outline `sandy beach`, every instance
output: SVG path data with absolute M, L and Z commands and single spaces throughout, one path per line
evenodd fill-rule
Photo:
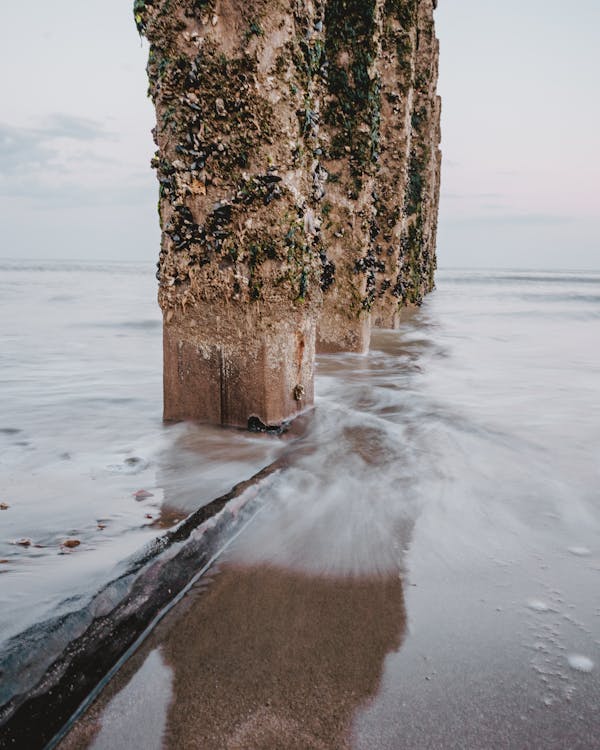
M 127 750 L 131 748 L 349 748 L 353 750 L 490 749 L 591 750 L 599 737 L 600 647 L 598 459 L 598 322 L 595 274 L 458 273 L 441 275 L 439 290 L 399 331 L 379 333 L 369 356 L 324 356 L 318 362 L 318 405 L 300 430 L 284 439 L 285 461 L 280 470 L 254 489 L 262 511 L 123 667 L 63 743 L 63 747 Z M 189 509 L 202 467 L 199 463 L 181 482 Z M 156 516 L 185 510 L 176 493 L 164 495 Z M 146 470 L 175 479 L 179 469 L 168 463 L 169 453 Z M 192 554 L 181 558 L 190 576 L 198 569 Z M 227 456 L 210 458 L 225 478 Z M 84 560 L 86 543 L 65 562 Z

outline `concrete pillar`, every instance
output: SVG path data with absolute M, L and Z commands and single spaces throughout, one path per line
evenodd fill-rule
M 159 211 L 163 240 L 158 268 L 159 300 L 164 316 L 164 416 L 169 420 L 189 418 L 235 426 L 277 426 L 312 404 L 316 320 L 321 303 L 321 261 L 316 239 L 314 184 L 311 174 L 313 141 L 308 103 L 312 90 L 307 58 L 316 42 L 307 38 L 307 29 L 314 29 L 318 3 L 297 3 L 292 13 L 289 1 L 187 0 L 136 0 L 135 11 L 139 29 L 151 41 L 148 74 L 157 116 L 155 138 L 158 148 L 154 162 L 160 184 Z
M 149 39 L 148 88 L 157 112 L 155 166 L 160 186 L 159 209 L 162 237 L 158 267 L 159 299 L 164 318 L 164 413 L 166 420 L 192 419 L 234 426 L 261 428 L 278 427 L 314 402 L 314 352 L 367 351 L 372 325 L 395 327 L 403 306 L 419 303 L 433 285 L 439 187 L 439 99 L 436 94 L 438 51 L 433 22 L 433 0 L 137 0 L 133 7 L 139 31 Z

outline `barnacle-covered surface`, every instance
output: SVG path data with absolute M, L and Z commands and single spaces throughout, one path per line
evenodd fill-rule
M 158 271 L 159 297 L 165 320 L 165 417 L 194 417 L 232 424 L 245 424 L 251 415 L 264 424 L 279 423 L 311 401 L 315 316 L 321 301 L 322 252 L 315 215 L 315 182 L 311 171 L 314 134 L 310 127 L 311 76 L 307 74 L 312 46 L 305 43 L 308 28 L 317 36 L 319 3 L 295 3 L 293 12 L 284 0 L 159 0 L 138 2 L 135 7 L 136 23 L 151 44 L 148 67 L 149 89 L 157 111 L 155 167 L 160 185 L 159 212 L 163 235 Z M 246 392 L 240 404 L 238 389 Z
M 370 301 L 372 305 L 372 322 L 375 327 L 393 328 L 398 325 L 403 307 L 421 304 L 425 294 L 433 290 L 436 262 L 435 249 L 441 156 L 439 147 L 441 106 L 437 91 L 439 45 L 435 35 L 433 12 L 437 3 L 430 0 L 386 0 L 384 29 L 382 37 L 382 54 L 380 59 L 382 108 L 379 161 L 374 198 L 376 213 L 373 232 L 373 254 L 377 261 L 377 273 Z
M 398 293 L 398 278 L 403 276 L 401 247 L 403 234 L 406 229 L 407 219 L 404 202 L 408 180 L 408 165 L 413 136 L 411 121 L 415 99 L 414 83 L 415 79 L 417 38 L 417 0 L 385 0 L 385 21 L 382 35 L 381 56 L 379 67 L 381 78 L 381 109 L 380 156 L 373 198 L 376 210 L 372 233 L 372 253 L 377 262 L 376 273 L 371 282 L 371 293 L 369 301 L 372 311 L 372 322 L 375 327 L 393 328 L 398 323 L 399 307 L 405 300 Z
M 156 139 L 158 148 L 154 161 L 160 185 L 159 209 L 164 234 L 159 266 L 160 302 L 164 311 L 216 299 L 241 302 L 319 301 L 317 267 L 310 214 L 310 188 L 301 119 L 297 112 L 304 107 L 305 89 L 295 56 L 297 35 L 308 10 L 292 16 L 286 2 L 224 0 L 220 2 L 195 2 L 191 0 L 158 0 L 144 3 L 141 28 L 151 42 L 148 69 L 150 92 L 157 109 Z
M 155 137 L 158 148 L 153 161 L 160 185 L 159 207 L 162 241 L 158 271 L 160 303 L 165 321 L 165 416 L 170 419 L 193 417 L 229 424 L 245 424 L 249 415 L 265 425 L 277 424 L 312 402 L 315 337 L 321 351 L 364 351 L 368 347 L 371 324 L 393 328 L 402 305 L 419 304 L 433 285 L 439 175 L 439 101 L 436 95 L 438 49 L 433 26 L 434 0 L 135 0 L 134 13 L 138 29 L 150 42 L 148 76 L 157 114 Z
M 322 203 L 323 227 L 322 235 L 329 259 L 335 266 L 335 283 L 324 288 L 324 305 L 318 328 L 318 346 L 322 351 L 349 350 L 362 351 L 368 347 L 370 326 L 390 328 L 397 327 L 403 307 L 421 304 L 425 294 L 433 289 L 440 166 L 440 103 L 436 93 L 439 51 L 433 22 L 434 2 L 429 0 L 328 0 L 326 16 L 327 91 L 321 134 L 328 178 L 327 191 Z
M 376 263 L 371 251 L 371 235 L 374 213 L 373 199 L 374 179 L 379 153 L 379 138 L 381 107 L 380 82 L 377 64 L 380 53 L 380 36 L 382 21 L 382 0 L 329 0 L 325 14 L 326 30 L 325 48 L 328 66 L 323 111 L 322 139 L 324 155 L 324 165 L 328 175 L 326 195 L 322 203 L 323 237 L 328 256 L 335 267 L 335 283 L 324 290 L 324 305 L 318 328 L 318 348 L 322 351 L 366 351 L 370 338 L 370 296 Z
M 395 295 L 402 304 L 421 304 L 424 296 L 434 288 L 434 276 L 436 265 L 436 240 L 440 184 L 441 152 L 439 147 L 441 136 L 440 126 L 441 102 L 437 92 L 439 57 L 439 43 L 435 35 L 433 11 L 437 3 L 433 0 L 420 0 L 417 9 L 417 20 L 414 92 L 414 100 L 411 118 L 411 134 L 408 162 L 408 182 L 405 195 L 404 208 L 406 219 L 402 237 L 399 270 L 394 289 Z

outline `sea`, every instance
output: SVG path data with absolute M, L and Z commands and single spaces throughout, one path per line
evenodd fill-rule
M 375 331 L 368 355 L 325 355 L 316 360 L 316 408 L 308 415 L 295 460 L 265 492 L 263 515 L 236 543 L 230 565 L 292 572 L 309 579 L 352 580 L 393 574 L 400 583 L 403 610 L 388 646 L 377 658 L 375 685 L 353 713 L 353 748 L 442 747 L 598 747 L 600 686 L 600 272 L 442 269 L 437 275 L 437 287 L 418 310 L 406 311 L 398 331 Z M 82 607 L 143 546 L 290 449 L 290 439 L 187 423 L 166 426 L 162 421 L 161 325 L 152 264 L 0 260 L 0 504 L 0 650 L 34 625 Z

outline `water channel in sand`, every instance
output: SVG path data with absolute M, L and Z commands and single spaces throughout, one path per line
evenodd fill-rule
M 600 274 L 446 272 L 439 275 L 439 290 L 395 332 L 377 333 L 369 356 L 322 357 L 318 365 L 318 404 L 294 450 L 293 460 L 263 494 L 264 509 L 217 566 L 160 625 L 142 650 L 130 661 L 64 743 L 64 747 L 127 748 L 138 746 L 177 748 L 516 748 L 594 748 L 600 735 L 600 351 Z M 154 728 L 144 733 L 143 711 L 153 705 Z

